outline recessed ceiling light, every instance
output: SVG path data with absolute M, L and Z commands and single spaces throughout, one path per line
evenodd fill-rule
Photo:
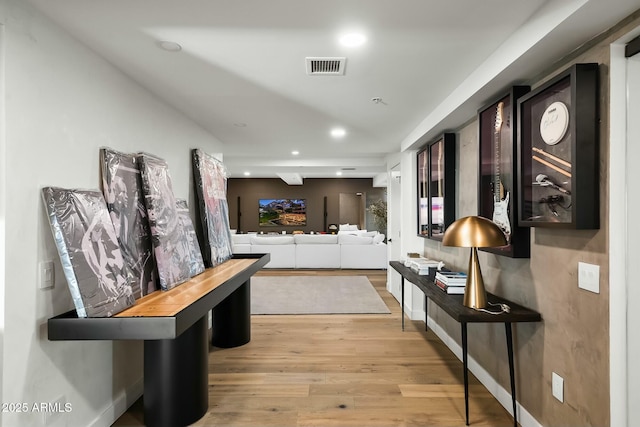
M 290 153 L 295 156 L 296 156 L 300 154 L 299 151 L 295 150 Z
M 364 34 L 355 32 L 347 33 L 341 36 L 339 39 L 340 44 L 346 47 L 357 47 L 362 45 L 366 42 L 366 38 Z
M 176 42 L 161 40 L 162 41 L 157 41 L 157 46 L 166 51 L 173 52 L 178 52 L 182 50 L 182 46 Z
M 244 176 L 249 176 L 252 174 L 248 171 L 246 171 L 245 173 L 244 171 Z
M 238 122 L 239 123 L 234 123 L 235 128 L 236 127 L 239 127 L 244 128 L 242 127 L 247 127 L 247 124 L 246 123 Z
M 338 176 L 341 176 L 343 174 L 341 173 L 343 172 L 340 171 L 336 172 L 337 177 Z
M 333 128 L 330 132 L 331 136 L 335 138 L 341 138 L 345 136 L 346 134 L 346 130 L 343 128 Z

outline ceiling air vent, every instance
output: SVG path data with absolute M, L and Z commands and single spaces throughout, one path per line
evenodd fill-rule
M 308 75 L 344 75 L 346 59 L 345 57 L 306 57 L 306 70 Z

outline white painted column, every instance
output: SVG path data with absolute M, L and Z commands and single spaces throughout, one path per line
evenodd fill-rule
M 640 225 L 636 219 L 640 203 L 640 190 L 635 186 L 629 186 L 629 182 L 638 182 L 640 175 L 637 165 L 640 160 L 640 125 L 637 119 L 640 115 L 640 58 L 624 58 L 625 43 L 640 33 L 639 27 L 611 46 L 610 87 L 610 111 L 609 218 L 609 278 L 610 378 L 610 426 L 629 425 L 628 420 L 637 419 L 640 414 L 640 366 L 631 362 L 640 358 L 640 339 L 635 332 L 640 322 L 640 313 L 636 308 L 640 301 L 640 290 L 638 284 L 640 251 L 636 243 L 640 237 Z
M 640 358 L 640 337 L 637 332 L 640 321 L 640 265 L 640 248 L 637 244 L 640 240 L 640 222 L 637 217 L 640 210 L 640 188 L 637 184 L 640 180 L 640 171 L 638 167 L 640 163 L 640 124 L 638 120 L 640 116 L 640 53 L 626 61 L 627 71 L 627 139 L 627 182 L 636 184 L 627 186 L 627 240 L 627 275 L 625 283 L 627 292 L 627 337 L 627 364 L 628 420 L 639 420 L 640 414 L 640 366 L 637 362 Z

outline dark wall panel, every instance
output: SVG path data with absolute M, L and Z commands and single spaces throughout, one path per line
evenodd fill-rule
M 326 224 L 339 223 L 340 208 L 339 203 L 340 193 L 360 193 L 368 195 L 375 194 L 384 197 L 386 188 L 373 187 L 371 179 L 336 178 L 320 179 L 305 179 L 303 185 L 290 186 L 280 179 L 236 178 L 229 178 L 228 182 L 227 195 L 231 228 L 243 232 L 254 231 L 275 232 L 301 230 L 305 232 L 316 231 L 324 231 L 324 224 L 325 196 L 327 215 Z M 258 227 L 258 200 L 269 198 L 307 199 L 307 225 L 292 227 Z M 237 213 L 240 208 L 240 217 Z

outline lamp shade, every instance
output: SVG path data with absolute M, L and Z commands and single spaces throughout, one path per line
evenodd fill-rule
M 450 225 L 445 232 L 443 238 L 443 245 L 447 246 L 462 247 L 475 247 L 479 248 L 486 247 L 497 247 L 507 245 L 506 237 L 501 229 L 492 221 L 486 218 L 478 216 L 467 216 L 457 220 Z

